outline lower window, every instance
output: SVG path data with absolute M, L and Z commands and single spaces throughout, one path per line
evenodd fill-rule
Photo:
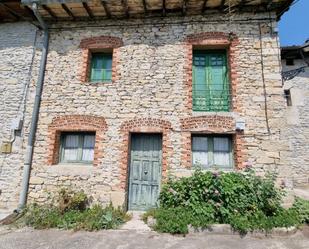
M 60 159 L 60 162 L 65 163 L 93 163 L 94 153 L 95 137 L 95 133 L 85 133 L 81 132 L 77 133 L 69 132 L 61 133 Z
M 232 140 L 231 137 L 225 136 L 212 136 L 196 135 L 192 135 L 192 160 L 193 166 L 200 167 L 204 169 L 213 167 L 226 168 L 232 168 L 233 166 Z

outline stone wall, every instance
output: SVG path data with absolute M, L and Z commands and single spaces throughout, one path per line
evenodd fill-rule
M 50 193 L 65 185 L 75 189 L 83 189 L 97 201 L 108 203 L 111 199 L 116 206 L 124 203 L 127 185 L 127 155 L 130 132 L 159 132 L 163 134 L 163 177 L 170 174 L 178 176 L 191 174 L 191 148 L 184 146 L 189 141 L 192 132 L 206 133 L 217 132 L 234 135 L 236 170 L 248 166 L 254 167 L 259 175 L 269 170 L 279 172 L 279 181 L 290 178 L 289 166 L 280 157 L 290 147 L 279 138 L 285 123 L 283 118 L 285 105 L 282 93 L 279 57 L 279 48 L 275 34 L 271 34 L 271 26 L 266 19 L 262 21 L 263 15 L 248 15 L 238 16 L 234 18 L 252 21 L 231 22 L 221 17 L 208 15 L 207 18 L 201 16 L 191 17 L 120 21 L 103 21 L 90 24 L 80 22 L 78 28 L 73 28 L 78 24 L 62 23 L 53 26 L 50 35 L 50 42 L 42 100 L 35 146 L 33 166 L 31 175 L 29 197 L 31 201 L 46 202 Z M 188 82 L 190 78 L 190 50 L 194 45 L 192 38 L 198 38 L 199 45 L 227 49 L 230 55 L 229 64 L 232 68 L 230 75 L 232 82 L 232 96 L 233 111 L 228 113 L 192 112 L 191 98 L 192 88 Z M 100 136 L 102 156 L 94 166 L 50 164 L 48 159 L 55 149 L 50 138 L 50 127 L 56 119 L 72 115 L 82 117 L 94 116 L 105 120 L 104 131 Z M 113 60 L 113 82 L 103 83 L 89 83 L 86 79 L 85 61 L 88 61 L 83 41 L 100 41 L 99 37 L 111 37 L 120 42 L 116 47 L 117 56 Z M 240 118 L 246 121 L 245 132 L 236 132 L 234 124 Z M 31 113 L 32 101 L 31 94 L 35 90 L 32 84 L 27 104 L 27 113 Z M 229 122 L 221 128 L 223 120 Z M 255 22 L 252 18 L 261 19 Z M 32 79 L 36 79 L 35 71 Z M 199 125 L 194 125 L 195 120 Z
M 291 174 L 293 178 L 293 182 L 295 186 L 306 185 L 309 183 L 309 158 L 308 154 L 309 148 L 309 68 L 307 67 L 304 72 L 300 73 L 294 78 L 284 82 L 284 89 L 290 89 L 292 105 L 286 107 L 286 112 L 285 112 L 287 123 L 287 127 L 284 131 L 283 136 L 285 138 L 290 149 L 289 153 L 283 155 L 291 167 Z M 285 60 L 282 60 L 283 72 L 306 66 L 305 62 L 300 59 L 294 59 L 294 66 L 286 66 Z
M 25 114 L 25 98 L 27 94 L 32 72 L 36 67 L 32 62 L 34 59 L 34 46 L 36 38 L 40 36 L 37 33 L 37 28 L 28 23 L 21 22 L 17 23 L 5 24 L 0 24 L 0 146 L 4 143 L 14 138 L 10 128 L 12 120 L 19 117 L 25 120 L 30 116 Z M 16 132 L 16 137 L 12 149 L 12 153 L 8 154 L 0 154 L 0 208 L 4 208 L 9 207 L 16 208 L 19 191 L 19 184 L 21 180 L 21 174 L 23 159 L 23 144 L 25 141 L 24 130 Z

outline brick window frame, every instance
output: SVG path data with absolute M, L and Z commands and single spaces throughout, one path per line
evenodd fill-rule
M 192 134 L 219 135 L 232 135 L 234 168 L 237 169 L 242 169 L 244 166 L 244 155 L 243 151 L 244 145 L 243 137 L 241 132 L 235 130 L 235 118 L 228 116 L 208 115 L 206 116 L 201 116 L 184 118 L 180 120 L 182 133 L 182 142 L 181 140 L 182 147 L 181 158 L 182 166 L 189 169 L 192 168 L 192 140 L 191 138 Z
M 168 158 L 170 158 L 172 153 L 172 148 L 170 140 L 170 132 L 172 128 L 170 122 L 164 120 L 151 118 L 139 118 L 127 121 L 126 121 L 121 125 L 120 129 L 120 133 L 122 142 L 121 147 L 120 172 L 120 189 L 127 189 L 128 179 L 128 169 L 129 161 L 130 145 L 131 133 L 158 133 L 162 134 L 162 181 L 165 181 L 167 177 L 168 162 Z
M 59 163 L 60 142 L 61 132 L 95 132 L 95 139 L 94 156 L 93 165 L 98 166 L 103 158 L 103 141 L 105 132 L 107 129 L 107 125 L 104 118 L 95 116 L 85 115 L 68 115 L 64 116 L 60 116 L 53 119 L 51 123 L 48 127 L 48 154 L 47 165 L 55 165 Z
M 121 38 L 109 36 L 101 36 L 97 37 L 86 38 L 81 41 L 79 46 L 82 50 L 82 61 L 80 73 L 80 78 L 81 82 L 90 82 L 91 61 L 91 57 L 92 53 L 97 52 L 112 52 L 112 77 L 111 82 L 95 82 L 98 83 L 110 83 L 116 81 L 118 78 L 117 68 L 117 64 L 119 60 L 119 47 L 123 46 L 123 42 Z
M 230 111 L 241 112 L 242 107 L 240 103 L 237 98 L 237 83 L 238 79 L 237 70 L 237 61 L 235 58 L 237 57 L 239 40 L 237 36 L 233 33 L 215 32 L 202 32 L 188 35 L 184 41 L 185 57 L 186 55 L 185 63 L 184 67 L 185 75 L 184 79 L 187 90 L 187 96 L 188 100 L 186 105 L 188 113 L 192 113 L 193 109 L 193 98 L 192 89 L 193 85 L 192 72 L 193 60 L 192 62 L 193 52 L 194 48 L 202 48 L 203 50 L 212 49 L 225 49 L 227 52 L 227 58 L 228 64 L 230 85 L 231 91 L 231 102 Z

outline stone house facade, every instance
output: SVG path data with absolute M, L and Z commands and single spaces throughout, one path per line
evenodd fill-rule
M 228 11 L 228 1 L 193 1 L 175 1 L 169 6 L 161 5 L 161 1 L 148 0 L 146 5 L 132 1 L 110 1 L 97 7 L 95 1 L 88 1 L 88 8 L 77 1 L 68 1 L 69 12 L 57 1 L 40 1 L 39 13 L 49 26 L 49 46 L 45 70 L 45 75 L 36 133 L 29 185 L 28 200 L 43 203 L 47 201 L 50 193 L 64 187 L 83 190 L 98 202 L 124 206 L 129 209 L 146 209 L 155 204 L 161 184 L 171 176 L 181 177 L 190 175 L 196 166 L 212 170 L 240 170 L 251 166 L 259 175 L 269 171 L 278 173 L 278 183 L 290 183 L 293 179 L 288 154 L 291 150 L 284 136 L 286 106 L 281 79 L 280 48 L 276 31 L 277 19 L 292 1 L 257 1 L 255 6 L 247 5 L 241 1 L 235 1 L 233 16 Z M 2 80 L 0 84 L 3 104 L 0 109 L 0 141 L 2 145 L 0 187 L 0 208 L 16 208 L 21 187 L 23 163 L 25 157 L 40 66 L 43 32 L 28 22 L 16 21 L 0 23 L 1 57 L 0 76 Z M 33 18 L 28 12 L 31 8 L 31 1 L 23 0 L 27 7 L 24 18 Z M 154 15 L 148 18 L 139 13 L 146 10 Z M 79 11 L 80 5 L 86 7 L 82 15 Z M 106 18 L 99 18 L 103 8 Z M 23 120 L 22 128 L 17 125 L 19 120 Z M 93 20 L 81 18 L 88 14 Z

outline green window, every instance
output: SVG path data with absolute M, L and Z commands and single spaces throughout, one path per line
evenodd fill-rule
M 94 155 L 95 133 L 73 133 L 67 132 L 61 134 L 60 158 L 60 162 L 67 163 L 92 163 Z
M 198 166 L 204 169 L 215 167 L 224 168 L 233 168 L 232 142 L 231 138 L 227 136 L 212 136 L 192 135 L 192 162 L 193 166 Z
M 90 81 L 93 82 L 111 82 L 112 76 L 112 53 L 94 53 L 92 54 L 91 63 L 91 72 Z
M 214 111 L 218 112 L 223 111 L 229 111 L 230 103 L 230 93 L 228 77 L 227 62 L 226 55 L 226 51 L 206 51 L 196 50 L 193 54 L 193 111 Z

